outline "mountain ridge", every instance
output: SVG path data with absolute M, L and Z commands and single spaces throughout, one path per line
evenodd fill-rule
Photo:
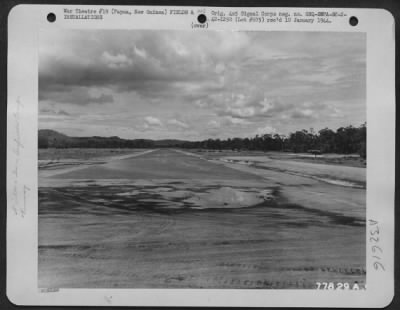
M 49 129 L 40 129 L 38 132 L 39 148 L 58 147 L 58 148 L 77 147 L 118 147 L 126 148 L 130 147 L 134 148 L 149 147 L 171 147 L 178 146 L 191 141 L 175 139 L 162 139 L 158 140 L 148 139 L 126 139 L 115 136 L 106 137 L 98 136 L 76 137 L 69 136 L 55 130 Z

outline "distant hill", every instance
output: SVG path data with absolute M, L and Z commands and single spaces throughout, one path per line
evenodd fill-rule
M 63 140 L 68 139 L 68 136 L 66 135 L 53 130 L 47 129 L 41 129 L 43 130 L 39 130 L 39 135 L 40 137 L 44 137 L 48 139 L 61 139 L 59 140 L 65 139 Z
M 47 148 L 51 147 L 64 148 L 72 148 L 76 147 L 89 148 L 141 148 L 164 147 L 178 147 L 189 141 L 187 141 L 172 139 L 157 140 L 143 139 L 122 139 L 117 136 L 107 137 L 94 136 L 90 137 L 71 137 L 53 130 L 45 129 L 41 129 L 38 134 L 39 148 Z
M 39 147 L 58 147 L 66 145 L 70 142 L 70 137 L 68 137 L 68 136 L 53 130 L 47 129 L 41 129 L 43 130 L 39 130 Z

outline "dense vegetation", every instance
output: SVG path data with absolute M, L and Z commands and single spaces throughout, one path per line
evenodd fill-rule
M 364 158 L 366 157 L 366 123 L 358 127 L 349 126 L 340 128 L 335 131 L 327 128 L 323 129 L 316 133 L 312 131 L 302 130 L 291 133 L 287 136 L 277 134 L 271 135 L 272 134 L 258 135 L 252 138 L 236 138 L 224 140 L 216 139 L 210 139 L 198 142 L 185 142 L 182 147 L 191 148 L 218 149 L 240 149 L 270 151 L 272 150 L 279 151 L 304 152 L 337 153 L 346 154 L 357 153 Z
M 287 136 L 277 134 L 271 135 L 272 134 L 256 135 L 255 137 L 247 138 L 211 139 L 200 141 L 162 140 L 134 139 L 135 140 L 122 139 L 118 137 L 70 137 L 51 130 L 39 130 L 39 148 L 57 147 L 62 148 L 78 147 L 83 148 L 139 148 L 172 147 L 211 149 L 220 150 L 218 149 L 276 151 L 306 152 L 319 153 L 338 153 L 345 154 L 358 153 L 361 157 L 366 158 L 366 123 L 358 127 L 349 126 L 339 128 L 335 131 L 327 128 L 323 129 L 318 132 L 303 130 L 291 133 Z

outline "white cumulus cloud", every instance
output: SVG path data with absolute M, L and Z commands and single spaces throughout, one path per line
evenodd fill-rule
M 184 122 L 180 121 L 176 119 L 170 119 L 169 121 L 168 119 L 168 124 L 183 128 L 187 128 L 190 126 Z
M 132 63 L 132 59 L 125 55 L 120 53 L 115 55 L 113 55 L 105 51 L 102 55 L 102 59 L 104 63 L 111 68 L 119 68 L 127 65 L 131 65 Z
M 134 46 L 134 53 L 140 57 L 145 58 L 147 58 L 147 54 L 145 50 L 143 49 L 137 48 L 139 47 Z
M 157 118 L 152 116 L 148 116 L 143 120 L 145 120 L 145 124 L 149 125 L 150 126 L 162 126 L 162 122 Z
M 266 126 L 257 128 L 257 130 L 253 133 L 257 135 L 271 134 L 275 134 L 277 132 L 275 128 L 267 125 Z

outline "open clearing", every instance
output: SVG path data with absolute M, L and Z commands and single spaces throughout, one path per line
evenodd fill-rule
M 365 284 L 365 215 L 366 211 L 365 168 L 302 162 L 262 155 L 247 158 L 248 154 L 223 154 L 211 157 L 172 149 L 153 150 L 128 150 L 116 157 L 109 153 L 98 162 L 87 164 L 90 159 L 70 157 L 80 162 L 74 168 L 42 166 L 39 172 L 39 287 L 85 288 L 316 288 L 316 282 L 343 282 Z

